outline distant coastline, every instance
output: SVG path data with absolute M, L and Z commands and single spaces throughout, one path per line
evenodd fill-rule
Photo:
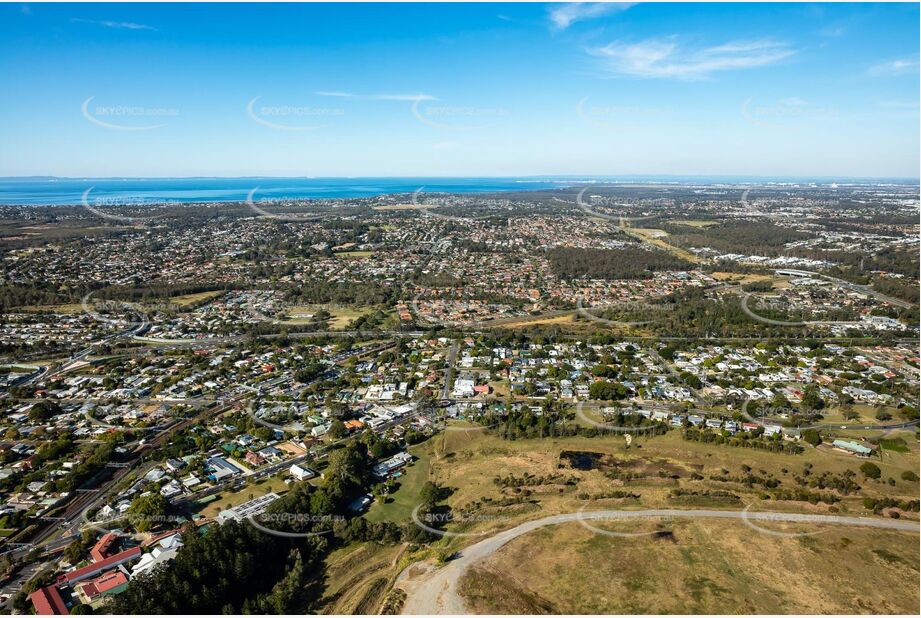
M 125 178 L 70 178 L 43 176 L 0 178 L 0 205 L 65 206 L 80 205 L 86 191 L 92 189 L 92 200 L 131 203 L 173 202 L 178 203 L 213 202 L 233 202 L 245 200 L 252 190 L 257 189 L 256 199 L 333 199 L 366 198 L 385 195 L 411 193 L 422 188 L 425 192 L 482 193 L 551 189 L 607 183 L 720 184 L 732 186 L 750 183 L 790 184 L 799 186 L 841 184 L 918 185 L 918 179 L 890 178 L 818 178 L 717 176 L 628 175 L 618 176 L 552 176 L 491 177 L 331 177 L 327 178 L 247 177 Z

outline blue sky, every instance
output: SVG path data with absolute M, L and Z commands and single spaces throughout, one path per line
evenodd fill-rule
M 917 4 L 401 4 L 277 5 L 9 4 L 0 6 L 0 144 L 0 175 L 119 176 L 420 176 L 604 174 L 894 176 L 917 177 L 919 164 L 919 9 Z

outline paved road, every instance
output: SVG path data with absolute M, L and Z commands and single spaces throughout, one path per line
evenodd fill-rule
M 402 614 L 470 614 L 458 592 L 458 582 L 468 567 L 485 559 L 516 538 L 542 527 L 577 521 L 673 517 L 684 518 L 715 518 L 726 519 L 820 523 L 839 525 L 869 527 L 912 532 L 919 532 L 919 522 L 891 519 L 771 512 L 753 512 L 734 510 L 651 509 L 634 511 L 612 510 L 566 513 L 527 522 L 478 542 L 462 550 L 459 556 L 440 569 L 428 571 L 420 575 L 410 572 L 426 569 L 419 563 L 410 566 L 399 576 L 396 585 L 407 592 Z

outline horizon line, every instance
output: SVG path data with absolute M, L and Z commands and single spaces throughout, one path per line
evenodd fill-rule
M 550 179 L 554 178 L 571 179 L 589 178 L 596 179 L 614 178 L 619 179 L 642 178 L 704 179 L 711 178 L 742 179 L 851 180 L 893 180 L 921 182 L 921 177 L 916 176 L 882 175 L 872 175 L 864 176 L 827 174 L 813 175 L 712 173 L 703 174 L 649 173 L 621 174 L 575 174 L 569 173 L 551 174 L 491 175 L 472 174 L 462 175 L 339 175 L 304 176 L 274 175 L 194 175 L 187 176 L 121 175 L 94 176 L 88 175 L 68 176 L 42 175 L 0 176 L 0 180 L 24 180 L 43 179 L 66 180 L 126 180 L 135 181 L 158 180 L 201 180 L 208 179 L 231 180 L 259 179 L 298 180 L 321 180 L 334 179 L 339 180 L 362 179 L 471 179 L 475 178 L 500 179 L 528 179 L 533 178 Z

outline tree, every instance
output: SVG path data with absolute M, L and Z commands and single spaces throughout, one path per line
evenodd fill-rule
M 419 496 L 423 504 L 430 509 L 436 505 L 440 501 L 446 498 L 451 492 L 431 481 L 426 481 L 420 490 Z
M 813 446 L 818 446 L 822 441 L 821 435 L 818 430 L 810 428 L 803 430 L 802 437 L 805 441 Z
M 804 411 L 809 412 L 822 409 L 824 406 L 824 402 L 819 395 L 818 389 L 813 383 L 804 388 L 801 402 L 801 406 Z
M 287 614 L 303 614 L 309 601 L 309 588 L 304 585 L 305 575 L 304 561 L 299 551 L 292 549 L 289 553 L 288 562 L 289 566 L 285 575 L 272 589 L 265 601 L 262 613 L 269 613 L 278 615 Z
M 615 397 L 615 390 L 614 385 L 609 382 L 601 380 L 603 381 L 597 381 L 592 384 L 589 389 L 590 397 L 596 400 L 613 400 Z
M 860 467 L 861 472 L 868 478 L 875 479 L 879 479 L 881 476 L 881 469 L 875 464 L 871 462 L 864 462 Z
M 333 439 L 337 440 L 342 438 L 346 435 L 347 431 L 343 422 L 337 419 L 332 422 L 328 430 L 328 435 Z
M 139 532 L 146 532 L 156 527 L 157 524 L 165 520 L 170 507 L 168 500 L 164 496 L 158 492 L 154 492 L 145 496 L 140 496 L 134 499 L 128 511 L 131 516 L 131 521 Z
M 323 575 L 318 560 L 328 548 L 326 540 L 318 537 L 294 541 L 294 547 L 301 555 L 303 567 L 278 557 L 290 555 L 293 541 L 264 533 L 247 523 L 230 521 L 210 527 L 204 535 L 193 529 L 183 534 L 184 547 L 168 564 L 132 579 L 124 592 L 112 598 L 102 613 L 127 614 L 240 614 L 244 608 L 257 613 L 266 613 L 273 610 L 266 603 L 286 605 L 290 613 L 306 613 L 316 590 L 311 588 L 301 597 L 297 591 L 290 591 L 296 580 L 303 587 L 308 586 Z M 299 570 L 300 574 L 288 580 L 289 571 Z
M 71 564 L 77 564 L 89 549 L 95 543 L 95 536 L 92 530 L 87 529 L 83 531 L 79 539 L 74 540 L 66 549 L 64 555 L 65 559 Z
M 48 401 L 40 401 L 32 406 L 28 414 L 29 420 L 36 422 L 45 422 L 56 415 L 61 413 L 61 408 L 57 403 Z
M 702 387 L 702 383 L 700 379 L 695 375 L 686 371 L 679 374 L 680 379 L 689 387 L 695 389 L 699 389 Z
M 341 505 L 347 502 L 357 494 L 366 490 L 366 486 L 370 484 L 370 465 L 363 445 L 351 443 L 345 447 L 332 452 L 328 458 L 328 467 L 324 474 L 325 482 L 324 486 L 332 499 Z
M 783 393 L 779 392 L 774 395 L 770 405 L 775 408 L 779 411 L 785 409 L 790 408 L 790 403 L 786 396 Z

